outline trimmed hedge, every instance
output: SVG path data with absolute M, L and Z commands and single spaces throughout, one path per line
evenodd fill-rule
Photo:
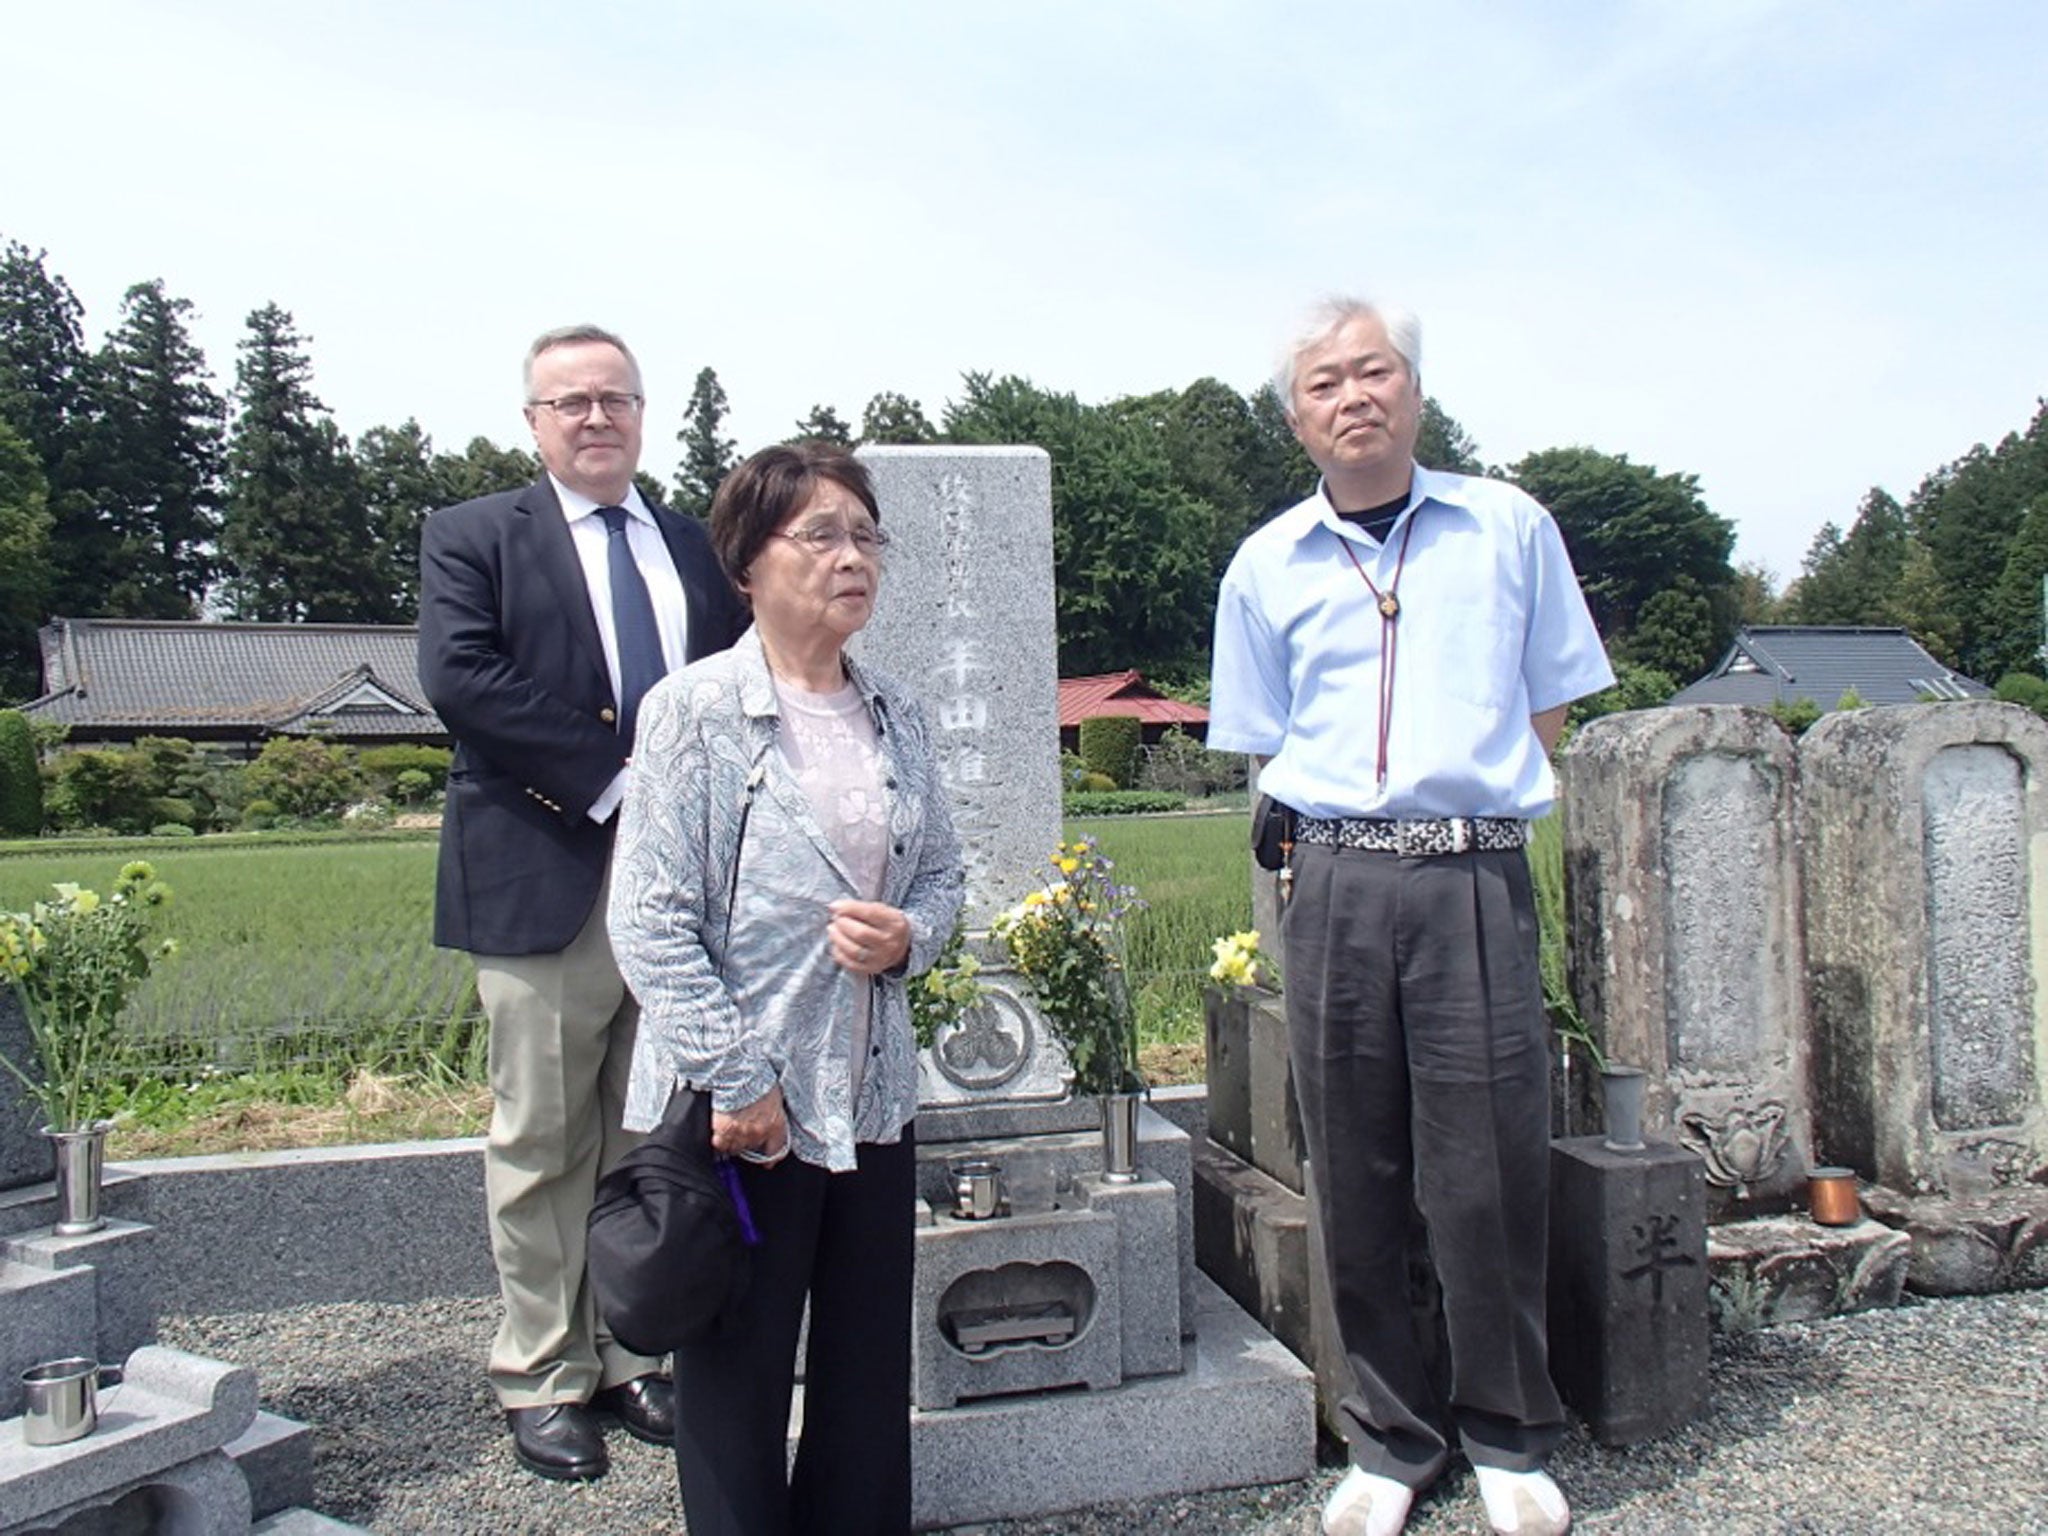
M 443 786 L 452 760 L 451 749 L 421 744 L 396 743 L 361 749 L 356 754 L 357 765 L 379 790 L 386 794 L 392 793 L 400 776 L 408 772 L 424 774 L 429 781 L 429 790 L 438 792 Z
M 1148 814 L 1182 811 L 1186 805 L 1185 796 L 1153 791 L 1119 791 L 1087 792 L 1066 793 L 1062 798 L 1063 815 L 1071 817 Z
M 1120 788 L 1127 788 L 1134 783 L 1142 740 L 1142 722 L 1134 715 L 1106 715 L 1083 719 L 1078 728 L 1079 754 L 1090 770 L 1108 776 Z
M 0 710 L 0 836 L 33 836 L 41 831 L 43 819 L 42 787 L 33 737 L 27 718 L 17 710 Z

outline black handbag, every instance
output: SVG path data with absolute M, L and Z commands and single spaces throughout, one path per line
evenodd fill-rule
M 680 1086 L 673 1094 L 657 1129 L 599 1180 L 588 1222 L 587 1271 L 602 1316 L 619 1344 L 637 1354 L 655 1356 L 713 1336 L 734 1317 L 749 1281 L 751 1247 L 758 1241 L 734 1168 L 713 1156 L 710 1095 Z

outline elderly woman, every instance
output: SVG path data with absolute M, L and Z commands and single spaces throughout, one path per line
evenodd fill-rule
M 735 1156 L 759 1237 L 750 1288 L 731 1328 L 676 1355 L 678 1468 L 690 1536 L 908 1532 L 910 1520 L 909 1374 L 917 1072 L 904 981 L 929 966 L 951 933 L 962 899 L 961 861 L 924 716 L 897 682 L 843 653 L 873 612 L 886 538 L 865 469 L 844 449 L 806 443 L 763 450 L 727 475 L 710 512 L 711 541 L 755 621 L 733 648 L 668 677 L 645 697 L 614 864 L 608 919 L 621 971 L 643 1008 L 625 1114 L 628 1129 L 652 1129 L 676 1091 L 711 1095 L 713 1148 Z M 784 1472 L 798 1325 L 810 1305 L 803 1432 L 793 1474 Z

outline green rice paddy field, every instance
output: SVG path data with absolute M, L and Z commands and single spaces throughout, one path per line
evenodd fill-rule
M 226 1071 L 306 1066 L 411 1071 L 426 1059 L 466 1077 L 480 1073 L 480 1042 L 471 972 L 465 957 L 433 949 L 430 939 L 435 842 L 426 835 L 368 840 L 39 843 L 0 849 L 0 910 L 24 909 L 60 880 L 106 889 L 124 862 L 146 856 L 175 893 L 162 926 L 182 947 L 145 985 L 126 1020 L 139 1064 L 184 1071 L 207 1065 Z M 1067 834 L 1093 833 L 1149 904 L 1130 923 L 1128 955 L 1146 1043 L 1187 1043 L 1201 1038 L 1201 994 L 1214 938 L 1251 922 L 1242 813 L 1075 821 Z

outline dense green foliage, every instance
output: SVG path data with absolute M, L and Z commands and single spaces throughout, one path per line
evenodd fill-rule
M 1077 730 L 1079 755 L 1089 769 L 1110 779 L 1120 789 L 1129 787 L 1134 782 L 1142 739 L 1142 723 L 1136 716 L 1105 715 L 1084 719 Z
M 1212 751 L 1188 732 L 1177 726 L 1164 731 L 1159 740 L 1144 751 L 1137 779 L 1138 789 L 1160 791 L 1187 798 L 1243 789 L 1247 778 L 1246 758 L 1241 754 Z
M 47 612 L 51 585 L 50 520 L 46 480 L 32 448 L 4 419 L 0 419 L 0 698 L 34 696 L 39 686 L 37 627 Z
M 85 349 L 83 305 L 41 251 L 0 243 L 0 698 L 32 696 L 40 681 L 34 627 L 50 616 L 192 615 L 207 592 L 238 618 L 406 622 L 416 606 L 416 539 L 428 509 L 528 483 L 539 471 L 531 453 L 478 437 L 460 453 L 440 452 L 418 420 L 368 428 L 352 445 L 314 393 L 309 346 L 284 308 L 269 303 L 249 314 L 229 413 L 190 334 L 191 304 L 153 279 L 131 287 L 99 353 Z M 1731 525 L 1705 504 L 1694 477 L 1584 446 L 1549 448 L 1488 471 L 1476 443 L 1436 399 L 1425 399 L 1416 457 L 1427 466 L 1515 478 L 1556 513 L 1614 659 L 1683 684 L 1702 673 L 1741 622 L 1904 624 L 1939 658 L 1983 678 L 2041 664 L 2041 577 L 2048 572 L 2048 405 L 2027 428 L 1932 471 L 1904 502 L 1874 489 L 1847 525 L 1822 528 L 1792 589 L 1780 600 L 1762 572 L 1730 567 Z M 798 432 L 870 443 L 1033 443 L 1052 456 L 1059 662 L 1065 675 L 1140 667 L 1156 684 L 1201 687 L 1218 580 L 1243 536 L 1316 483 L 1270 383 L 1242 392 L 1217 378 L 1096 404 L 1015 376 L 970 372 L 932 420 L 918 400 L 885 388 L 870 396 L 856 431 L 831 401 L 814 404 Z M 699 517 L 742 448 L 725 434 L 729 401 L 714 369 L 703 367 L 681 412 L 673 504 Z
M 437 791 L 444 786 L 453 755 L 450 749 L 426 745 L 398 743 L 360 749 L 356 755 L 356 763 L 373 788 L 388 795 L 402 774 L 413 772 L 425 775 L 428 788 Z
M 361 781 L 348 748 L 308 738 L 277 737 L 267 742 L 255 761 L 243 773 L 248 792 L 276 804 L 287 815 L 310 817 L 336 814 L 360 791 Z
M 1800 577 L 1785 597 L 1786 613 L 1796 621 L 1903 625 L 1936 657 L 1979 679 L 2040 665 L 2044 638 L 2042 579 L 2048 575 L 2048 402 L 2042 402 L 2025 431 L 2009 433 L 1993 447 L 1982 443 L 1925 477 L 1903 505 L 1877 489 L 1867 495 L 1847 533 L 1829 523 L 1809 546 Z
M 32 836 L 41 830 L 43 813 L 42 788 L 33 738 L 26 718 L 16 710 L 0 710 L 0 836 L 13 837 Z
M 129 747 L 108 746 L 55 750 L 42 765 L 42 826 L 64 834 L 100 830 L 133 835 L 174 824 L 192 833 L 242 826 L 256 831 L 288 821 L 309 823 L 347 814 L 354 824 L 374 824 L 389 817 L 389 802 L 412 807 L 432 800 L 444 785 L 452 755 L 447 748 L 399 743 L 357 750 L 309 738 L 276 738 L 248 763 L 180 738 L 142 738 Z
M 1506 473 L 1552 512 L 1567 544 L 1593 616 L 1615 656 L 1689 682 L 1712 664 L 1734 635 L 1733 524 L 1709 511 L 1690 474 L 1666 474 L 1616 455 L 1578 446 L 1529 454 Z

